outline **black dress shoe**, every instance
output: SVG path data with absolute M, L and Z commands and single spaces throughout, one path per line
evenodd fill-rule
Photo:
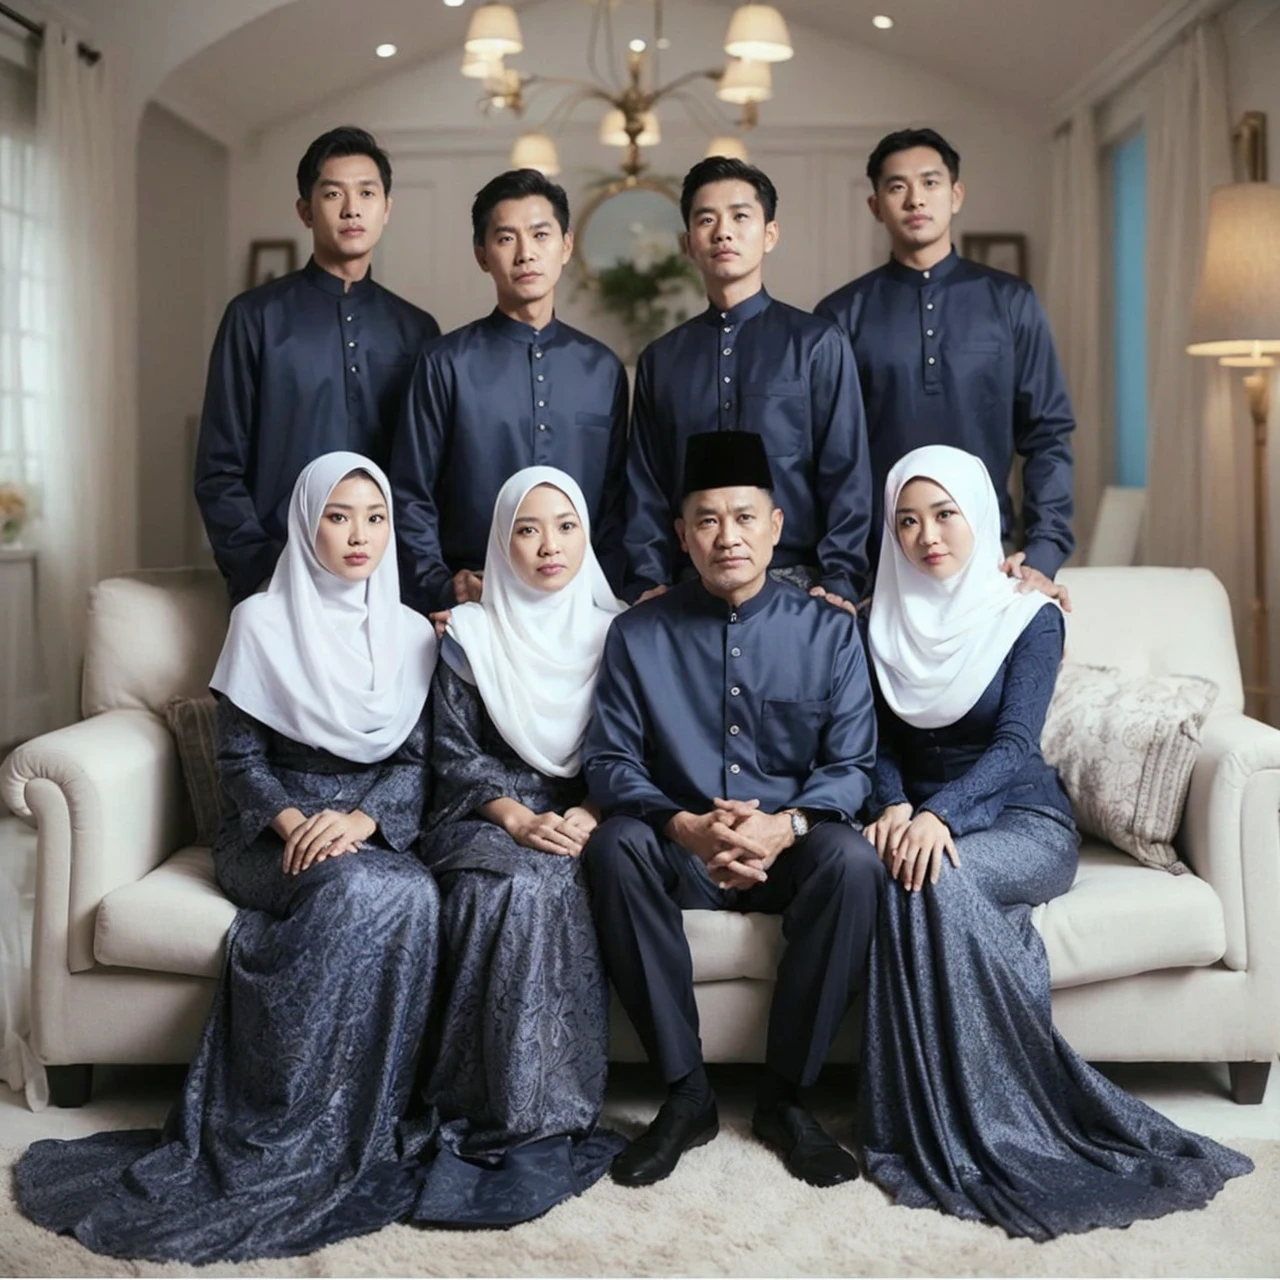
M 649 1127 L 614 1160 L 611 1170 L 613 1180 L 627 1186 L 645 1186 L 661 1181 L 672 1173 L 685 1151 L 712 1141 L 718 1133 L 718 1113 L 714 1099 L 704 1107 L 694 1109 L 687 1101 L 677 1098 L 666 1101 Z
M 756 1135 L 780 1153 L 787 1168 L 796 1177 L 812 1186 L 829 1187 L 858 1179 L 859 1171 L 855 1158 L 832 1138 L 805 1108 L 792 1102 L 775 1106 L 758 1106 L 753 1116 L 752 1127 Z

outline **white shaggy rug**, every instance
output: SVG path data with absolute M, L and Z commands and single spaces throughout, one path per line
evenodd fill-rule
M 579 1199 L 560 1206 L 541 1219 L 506 1231 L 428 1231 L 400 1225 L 299 1258 L 199 1268 L 126 1262 L 95 1256 L 74 1241 L 39 1230 L 16 1211 L 8 1178 L 0 1210 L 0 1275 L 9 1276 L 479 1276 L 1274 1276 L 1280 1273 L 1280 1141 L 1235 1143 L 1257 1162 L 1254 1175 L 1233 1181 L 1206 1210 L 1041 1244 L 1009 1239 L 999 1230 L 930 1212 L 897 1208 L 865 1181 L 820 1192 L 789 1177 L 775 1156 L 749 1135 L 750 1092 L 732 1089 L 721 1096 L 721 1134 L 716 1141 L 687 1155 L 670 1180 L 645 1190 L 627 1190 L 605 1179 Z M 607 1110 L 606 1121 L 634 1134 L 653 1106 L 631 1091 Z M 0 1163 L 8 1171 L 20 1151 L 0 1148 Z

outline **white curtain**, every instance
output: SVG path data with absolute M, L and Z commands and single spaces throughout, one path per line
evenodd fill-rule
M 47 319 L 44 303 L 34 190 L 36 115 L 35 77 L 27 68 L 0 59 L 0 482 L 19 482 L 32 498 L 38 500 L 41 476 L 41 437 L 45 411 Z M 22 923 L 26 886 L 18 884 L 11 866 L 0 865 L 0 1079 L 13 1089 L 25 1091 L 29 1106 L 39 1111 L 48 1101 L 47 1076 L 29 1045 L 30 989 L 30 940 Z
M 136 548 L 135 458 L 121 397 L 123 374 L 118 377 L 117 336 L 132 320 L 118 266 L 120 201 L 133 198 L 132 191 L 116 190 L 108 58 L 90 65 L 78 56 L 76 37 L 51 21 L 46 28 L 37 73 L 37 196 L 41 214 L 50 332 L 47 426 L 43 434 L 43 516 L 38 538 L 39 628 L 55 725 L 78 719 L 87 592 L 100 578 L 134 567 Z
M 1092 106 L 1079 109 L 1053 139 L 1051 159 L 1051 220 L 1045 303 L 1068 385 L 1077 424 L 1073 439 L 1075 512 L 1074 524 L 1077 546 L 1083 551 L 1091 537 L 1099 499 L 1109 476 L 1109 442 L 1104 436 L 1101 396 L 1101 245 L 1100 160 Z
M 1223 580 L 1234 606 L 1238 635 L 1248 615 L 1252 566 L 1252 514 L 1246 496 L 1250 491 L 1250 439 L 1244 422 L 1232 411 L 1231 376 L 1210 360 L 1186 355 L 1190 312 L 1204 247 L 1209 196 L 1215 186 L 1232 181 L 1225 45 L 1219 24 L 1212 19 L 1196 26 L 1149 75 L 1146 81 L 1147 189 L 1147 259 L 1148 453 L 1145 558 L 1148 563 L 1208 567 Z

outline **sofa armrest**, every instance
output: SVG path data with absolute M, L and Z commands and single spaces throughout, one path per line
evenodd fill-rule
M 33 739 L 10 754 L 0 769 L 0 794 L 19 816 L 34 818 L 38 828 L 35 950 L 51 961 L 61 952 L 62 962 L 74 973 L 94 966 L 93 939 L 97 908 L 103 897 L 119 886 L 137 881 L 190 839 L 192 824 L 175 744 L 164 722 L 148 711 L 113 710 Z
M 1186 862 L 1213 887 L 1222 902 L 1227 944 L 1223 963 L 1235 970 L 1273 970 L 1280 976 L 1280 936 L 1274 924 L 1280 916 L 1280 730 L 1239 714 L 1212 715 L 1203 728 L 1200 752 L 1193 770 L 1180 841 Z

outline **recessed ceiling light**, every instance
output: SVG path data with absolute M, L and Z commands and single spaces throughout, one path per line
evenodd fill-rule
M 381 58 L 389 58 L 393 56 L 397 53 L 397 46 L 392 43 L 384 43 L 379 45 L 375 49 L 375 55 Z
M 873 26 L 881 30 L 886 30 L 891 29 L 894 25 L 894 20 L 890 17 L 886 15 L 877 15 L 872 18 Z
M 445 5 L 448 7 L 459 7 L 465 3 L 465 0 L 444 0 Z
M 637 38 L 629 41 L 629 48 L 632 52 L 639 53 L 643 52 L 646 48 L 646 42 L 642 39 Z

